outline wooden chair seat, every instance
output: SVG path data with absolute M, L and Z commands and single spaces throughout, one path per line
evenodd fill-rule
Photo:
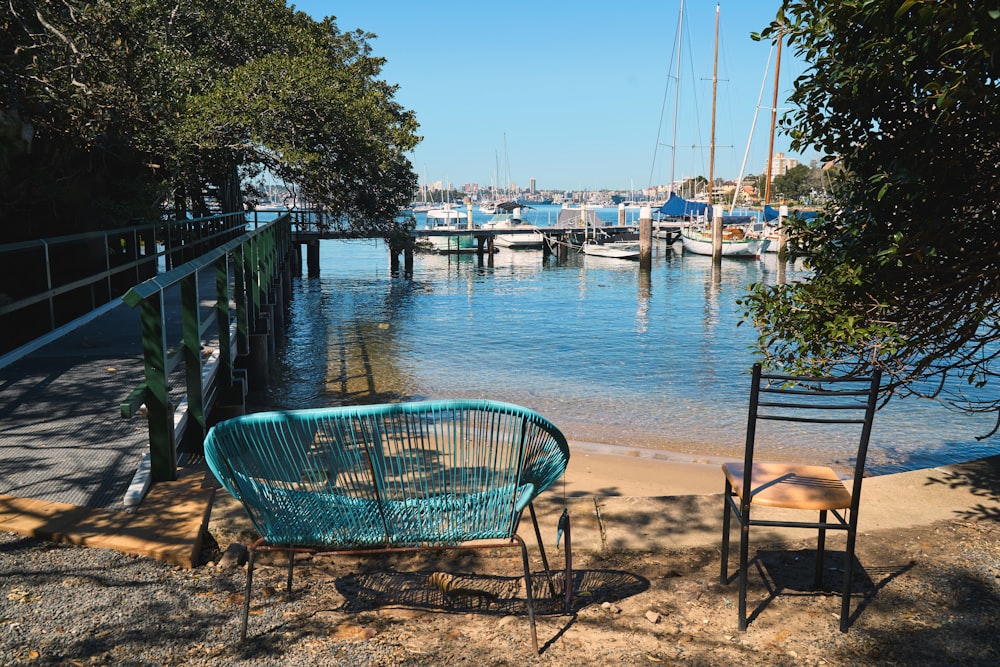
M 849 508 L 851 504 L 851 494 L 835 472 L 830 467 L 782 463 L 753 463 L 750 483 L 751 495 L 750 502 L 755 505 L 810 510 L 828 510 Z M 725 476 L 738 496 L 743 497 L 745 466 L 741 463 L 727 463 L 722 466 Z
M 850 602 L 859 506 L 866 457 L 879 395 L 881 374 L 877 367 L 870 376 L 797 376 L 776 372 L 765 372 L 759 362 L 753 368 L 743 462 L 722 465 L 725 479 L 720 583 L 729 584 L 730 525 L 733 518 L 739 523 L 738 608 L 738 626 L 741 631 L 747 628 L 747 589 L 750 566 L 749 545 L 752 526 L 817 530 L 814 588 L 822 590 L 825 570 L 823 565 L 827 530 L 840 530 L 847 533 L 839 630 L 846 632 L 850 624 Z M 829 466 L 766 462 L 755 460 L 758 423 L 766 421 L 770 426 L 761 432 L 762 438 L 768 438 L 788 427 L 814 427 L 824 431 L 834 427 L 842 437 L 857 438 L 858 446 L 853 477 L 848 487 Z M 752 508 L 761 506 L 797 510 L 815 517 L 793 518 L 794 512 L 783 512 L 781 517 L 754 518 Z

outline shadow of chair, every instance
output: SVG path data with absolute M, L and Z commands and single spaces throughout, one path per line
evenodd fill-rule
M 750 526 L 777 528 L 806 528 L 818 531 L 814 588 L 821 589 L 823 585 L 823 560 L 827 530 L 844 530 L 847 536 L 844 565 L 840 630 L 846 632 L 850 624 L 850 602 L 860 496 L 866 456 L 879 392 L 880 372 L 876 369 L 871 376 L 803 377 L 764 372 L 759 363 L 753 369 L 744 461 L 723 464 L 725 482 L 721 569 L 721 583 L 730 584 L 728 569 L 731 518 L 735 517 L 740 527 L 738 578 L 738 598 L 739 630 L 745 630 L 747 623 L 747 589 Z M 832 468 L 820 465 L 760 462 L 754 458 L 761 423 L 776 422 L 773 426 L 786 429 L 793 424 L 813 425 L 820 437 L 830 437 L 830 429 L 852 432 L 851 441 L 858 443 L 852 483 L 849 488 Z M 752 518 L 751 509 L 756 506 L 818 512 L 818 520 L 765 519 Z
M 842 592 L 839 587 L 834 590 L 818 592 L 815 588 L 813 565 L 815 553 L 812 549 L 759 549 L 751 563 L 751 569 L 757 569 L 768 595 L 748 617 L 748 623 L 765 611 L 767 606 L 779 596 L 799 597 L 838 594 Z M 854 572 L 851 583 L 851 591 L 856 599 L 852 619 L 857 618 L 881 590 L 898 578 L 912 570 L 916 565 L 915 561 L 862 565 L 855 556 L 852 566 Z M 845 554 L 841 552 L 829 552 L 825 560 L 827 571 L 842 571 L 846 568 Z

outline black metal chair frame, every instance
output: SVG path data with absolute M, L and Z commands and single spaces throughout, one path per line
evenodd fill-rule
M 509 541 L 489 540 L 478 543 L 427 546 L 423 547 L 390 547 L 363 549 L 328 549 L 300 546 L 271 544 L 261 537 L 248 546 L 247 572 L 241 613 L 240 642 L 246 642 L 255 564 L 258 552 L 287 552 L 286 592 L 291 596 L 296 553 L 313 556 L 362 555 L 376 555 L 424 551 L 493 549 L 519 546 L 521 554 L 531 641 L 536 654 L 540 653 L 535 618 L 533 583 L 530 567 L 528 548 L 524 540 L 515 532 Z M 572 583 L 573 579 L 570 522 L 568 512 L 564 510 L 559 522 L 559 530 L 565 534 L 563 600 L 565 613 L 571 613 L 573 601 Z M 529 503 L 528 507 L 548 588 L 552 599 L 558 599 L 558 593 L 546 553 L 533 503 Z
M 843 530 L 847 533 L 840 628 L 841 632 L 848 631 L 852 579 L 862 481 L 881 379 L 881 372 L 876 368 L 870 376 L 806 377 L 764 372 L 760 363 L 754 365 L 750 399 L 744 460 L 742 464 L 724 464 L 725 481 L 721 568 L 721 583 L 729 584 L 728 568 L 731 516 L 735 516 L 740 526 L 740 541 L 738 583 L 739 630 L 745 630 L 747 625 L 747 587 L 750 526 L 817 529 L 818 533 L 814 588 L 822 589 L 823 562 L 826 530 Z M 813 466 L 785 465 L 785 474 L 769 479 L 761 479 L 754 465 L 757 424 L 764 420 L 786 422 L 855 425 L 860 431 L 853 481 L 847 498 L 847 488 L 828 467 L 822 469 L 830 475 L 818 480 L 814 491 L 821 496 L 829 492 L 840 497 L 828 503 L 812 498 L 807 503 L 785 502 L 755 502 L 755 495 L 773 493 L 783 484 L 799 482 L 799 488 L 792 491 L 793 495 L 809 484 L 805 477 L 794 481 L 795 470 Z M 819 509 L 818 521 L 797 521 L 763 520 L 751 518 L 751 506 L 755 504 L 796 509 Z

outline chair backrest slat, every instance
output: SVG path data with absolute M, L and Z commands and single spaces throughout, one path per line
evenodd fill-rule
M 856 511 L 874 417 L 878 403 L 881 375 L 878 369 L 866 376 L 834 376 L 812 377 L 766 372 L 758 362 L 753 369 L 744 464 L 746 470 L 751 470 L 758 441 L 757 424 L 764 421 L 849 426 L 857 427 L 855 436 L 857 445 L 855 460 L 852 499 Z M 745 476 L 744 498 L 750 498 L 751 474 Z

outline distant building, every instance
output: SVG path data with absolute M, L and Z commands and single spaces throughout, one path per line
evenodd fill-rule
M 533 195 L 536 194 L 536 182 L 535 178 L 530 178 L 529 181 L 529 193 Z
M 790 170 L 800 164 L 797 159 L 786 157 L 784 153 L 775 153 L 771 161 L 771 174 L 770 174 L 772 181 L 775 177 L 784 175 Z M 760 172 L 766 175 L 767 171 L 767 164 Z

